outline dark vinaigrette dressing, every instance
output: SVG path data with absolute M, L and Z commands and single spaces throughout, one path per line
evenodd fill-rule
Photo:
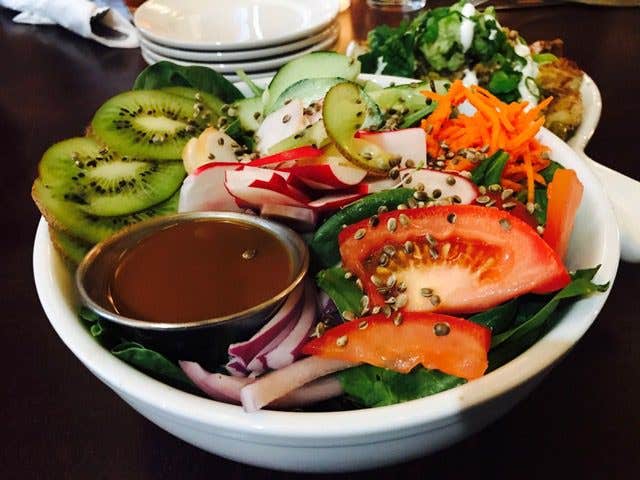
M 109 289 L 110 300 L 118 313 L 129 318 L 161 323 L 185 323 L 223 316 L 243 311 L 271 298 L 284 289 L 292 279 L 292 261 L 283 243 L 271 233 L 259 227 L 230 221 L 200 220 L 172 225 L 144 239 L 125 253 L 116 268 Z

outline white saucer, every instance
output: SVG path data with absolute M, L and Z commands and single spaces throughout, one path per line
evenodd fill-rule
M 265 60 L 239 62 L 217 63 L 186 61 L 182 59 L 161 55 L 150 50 L 145 45 L 141 45 L 141 50 L 143 54 L 153 62 L 164 61 L 162 60 L 173 62 L 182 65 L 197 65 L 209 67 L 221 73 L 233 73 L 238 70 L 243 70 L 248 73 L 250 72 L 270 70 L 276 69 L 294 59 L 315 51 L 323 50 L 327 49 L 334 44 L 338 36 L 337 31 L 323 41 L 310 47 L 294 53 Z
M 137 28 L 149 39 L 162 45 L 184 49 L 207 50 L 228 50 L 251 49 L 286 43 L 321 31 L 333 22 L 339 12 L 339 0 L 235 0 L 231 1 L 173 0 L 148 0 L 135 11 L 134 22 Z
M 178 49 L 168 47 L 158 44 L 147 38 L 141 32 L 140 37 L 140 42 L 148 50 L 156 54 L 178 59 L 203 62 L 225 62 L 258 59 L 262 59 L 300 50 L 317 44 L 332 36 L 337 35 L 339 28 L 339 24 L 332 24 L 329 28 L 301 40 L 266 48 L 234 51 L 202 51 Z
M 274 70 L 268 70 L 266 71 L 261 71 L 251 72 L 250 75 L 252 79 L 271 78 L 275 75 L 276 71 Z M 142 50 L 141 54 L 146 63 L 150 65 L 156 63 L 161 60 L 156 60 L 149 57 L 149 53 L 151 53 L 146 50 Z M 223 76 L 227 79 L 232 82 L 239 82 L 243 80 L 234 73 L 223 73 Z M 192 65 L 194 64 L 184 63 L 179 63 L 184 65 Z M 173 63 L 178 63 L 180 62 L 176 62 Z

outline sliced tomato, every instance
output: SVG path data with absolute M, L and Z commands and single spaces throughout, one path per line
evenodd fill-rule
M 547 211 L 547 219 L 543 238 L 556 252 L 563 259 L 567 250 L 577 211 L 580 204 L 583 192 L 583 186 L 577 177 L 575 171 L 568 169 L 558 169 L 554 174 L 553 178 L 547 189 L 548 202 Z
M 488 192 L 485 194 L 496 203 L 493 204 L 496 208 L 505 210 L 512 215 L 522 220 L 534 229 L 538 226 L 538 222 L 534 216 L 528 212 L 524 203 L 516 199 L 512 196 L 503 201 L 500 193 Z M 504 208 L 505 203 L 509 208 Z
M 521 220 L 502 210 L 471 205 L 453 205 L 393 211 L 380 215 L 377 223 L 366 219 L 342 230 L 339 236 L 340 251 L 344 267 L 360 278 L 372 306 L 388 305 L 411 311 L 437 311 L 456 314 L 482 311 L 525 293 L 550 293 L 569 284 L 570 278 L 560 258 L 533 229 Z
M 322 336 L 307 343 L 303 348 L 303 353 L 328 358 L 356 362 L 362 362 L 404 373 L 408 372 L 419 364 L 430 369 L 437 369 L 445 373 L 468 379 L 478 378 L 485 372 L 488 366 L 487 353 L 490 347 L 491 333 L 488 328 L 464 319 L 435 313 L 413 312 L 404 312 L 398 320 L 398 313 L 389 318 L 381 314 L 371 316 L 342 324 L 326 331 Z

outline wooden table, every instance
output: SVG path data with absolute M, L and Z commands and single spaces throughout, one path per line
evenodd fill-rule
M 38 160 L 50 143 L 80 134 L 97 107 L 110 96 L 127 89 L 145 65 L 138 50 L 112 50 L 79 38 L 57 27 L 37 27 L 12 24 L 12 11 L 0 12 L 1 87 L 0 92 L 0 135 L 2 148 L 1 204 L 5 214 L 1 238 L 3 330 L 0 356 L 3 369 L 0 394 L 0 477 L 5 478 L 139 479 L 176 478 L 295 478 L 289 475 L 248 467 L 210 455 L 174 438 L 140 416 L 86 370 L 63 345 L 50 326 L 37 300 L 31 270 L 32 241 L 39 215 L 28 195 Z M 436 455 L 373 473 L 374 478 L 549 478 L 636 478 L 640 467 L 640 317 L 640 270 L 637 265 L 621 264 L 615 286 L 603 312 L 579 344 L 527 400 L 482 432 Z M 601 122 L 586 152 L 595 159 L 637 179 L 640 175 L 637 114 L 640 53 L 640 9 L 614 9 L 574 5 L 502 12 L 500 19 L 530 39 L 563 37 L 567 52 L 594 78 L 603 93 L 604 108 Z M 362 38 L 373 24 L 398 19 L 369 12 L 362 1 L 354 1 L 351 10 L 342 14 L 341 48 L 352 38 Z M 371 478 L 372 473 L 360 473 L 343 478 Z

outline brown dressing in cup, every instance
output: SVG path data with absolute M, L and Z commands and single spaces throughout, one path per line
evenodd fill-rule
M 275 235 L 257 226 L 226 220 L 198 220 L 174 224 L 145 238 L 122 255 L 110 282 L 108 296 L 116 312 L 129 318 L 160 323 L 185 323 L 221 317 L 247 310 L 273 297 L 286 288 L 292 280 L 292 261 L 284 245 Z

